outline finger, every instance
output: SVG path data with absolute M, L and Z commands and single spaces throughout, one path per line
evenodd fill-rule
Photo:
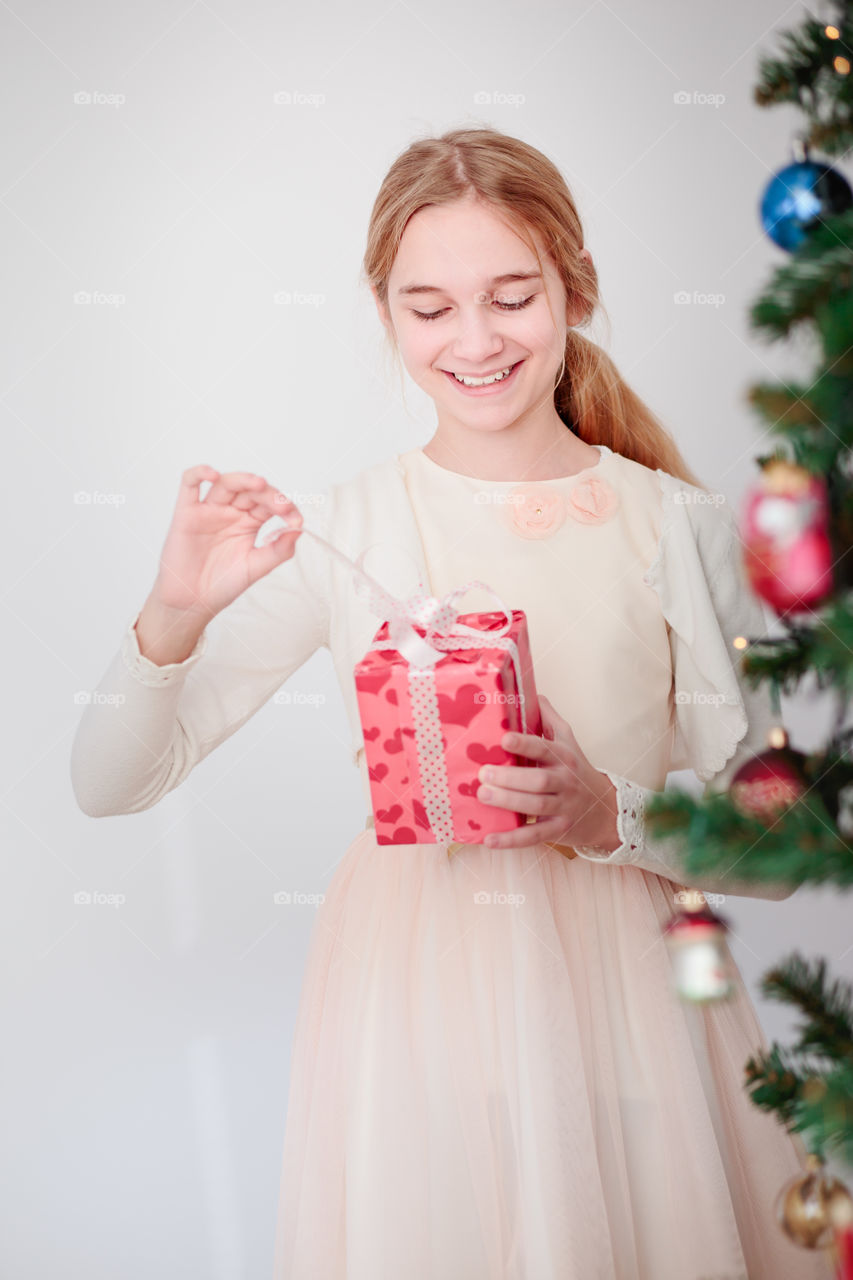
M 231 504 L 234 508 L 249 512 L 256 504 L 258 495 L 254 492 L 245 491 L 238 494 L 233 500 Z
M 250 578 L 252 582 L 265 575 L 290 556 L 290 551 L 295 541 L 302 533 L 301 529 L 294 530 L 277 530 L 273 532 L 273 540 L 249 551 L 247 559 L 247 564 Z
M 482 803 L 510 809 L 516 812 L 537 815 L 550 815 L 556 813 L 561 797 L 554 794 L 535 793 L 490 785 L 478 788 L 477 797 Z
M 251 504 L 246 508 L 255 517 L 266 520 L 276 516 L 295 524 L 297 518 L 300 523 L 302 516 L 295 504 L 277 489 L 273 486 L 269 485 L 262 491 L 247 494 Z
M 548 698 L 544 695 L 540 693 L 538 699 L 542 723 L 542 736 L 549 741 L 553 741 L 555 737 L 555 729 L 554 725 L 555 715 L 554 709 Z
M 261 491 L 270 488 L 264 478 L 253 473 L 237 472 L 220 474 L 203 500 L 215 505 L 230 504 L 239 493 L 248 490 L 259 495 Z
M 522 755 L 528 758 L 552 760 L 556 759 L 554 744 L 537 735 L 511 732 L 504 734 L 501 740 L 501 745 L 506 750 L 518 755 Z
M 478 774 L 478 781 L 486 785 L 493 785 L 519 791 L 556 793 L 564 788 L 566 781 L 560 769 L 543 765 L 536 768 L 526 764 L 522 765 L 483 766 Z
M 200 464 L 185 470 L 182 474 L 179 488 L 178 501 L 178 506 L 186 506 L 199 502 L 199 492 L 201 484 L 205 481 L 215 482 L 219 476 L 219 472 L 205 464 Z
M 489 848 L 505 848 L 528 847 L 547 841 L 560 842 L 560 838 L 568 833 L 564 818 L 548 818 L 531 823 L 527 823 L 510 831 L 488 833 L 484 842 Z
M 274 503 L 272 507 L 266 502 L 256 502 L 249 510 L 249 514 L 263 523 L 270 518 L 278 518 L 284 521 L 288 527 L 301 527 L 303 523 L 302 513 L 292 503 L 282 504 Z

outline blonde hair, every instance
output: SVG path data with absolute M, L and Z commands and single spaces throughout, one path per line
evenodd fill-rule
M 525 142 L 490 127 L 459 128 L 415 141 L 392 163 L 375 200 L 369 225 L 362 271 L 381 303 L 387 307 L 388 281 L 407 221 L 424 206 L 446 204 L 473 196 L 500 213 L 542 264 L 530 231 L 536 233 L 559 274 L 568 299 L 583 302 L 584 327 L 589 324 L 599 300 L 597 274 L 593 263 L 580 255 L 584 238 L 577 209 L 561 173 L 545 155 Z M 555 389 L 554 405 L 563 422 L 585 443 L 604 445 L 652 469 L 659 468 L 691 484 L 703 487 L 688 467 L 673 437 L 622 377 L 605 350 L 572 327 L 567 332 L 561 375 Z

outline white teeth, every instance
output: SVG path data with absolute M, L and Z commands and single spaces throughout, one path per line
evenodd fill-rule
M 503 379 L 509 375 L 514 366 L 510 366 L 505 369 L 491 376 L 479 379 L 475 378 L 471 378 L 463 375 L 453 374 L 454 378 L 467 386 L 475 387 L 487 385 Z

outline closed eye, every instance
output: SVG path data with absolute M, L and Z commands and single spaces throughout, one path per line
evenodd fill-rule
M 496 301 L 495 305 L 506 311 L 519 311 L 527 306 L 532 302 L 536 295 L 536 293 L 517 303 L 507 303 Z M 430 313 L 425 313 L 413 309 L 413 314 L 420 319 L 428 321 L 436 319 L 443 314 L 446 308 Z

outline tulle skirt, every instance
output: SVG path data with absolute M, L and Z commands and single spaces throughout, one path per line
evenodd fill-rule
M 433 845 L 379 846 L 371 827 L 357 835 L 340 861 L 314 923 L 295 1030 L 275 1248 L 275 1280 L 832 1280 L 829 1260 L 788 1242 L 774 1218 L 774 1202 L 782 1183 L 802 1171 L 803 1144 L 750 1102 L 743 1086 L 745 1060 L 766 1042 L 742 980 L 733 999 L 704 1006 L 687 1005 L 674 994 L 662 926 L 673 912 L 674 882 L 632 867 L 604 866 L 539 845 L 520 849 Z

